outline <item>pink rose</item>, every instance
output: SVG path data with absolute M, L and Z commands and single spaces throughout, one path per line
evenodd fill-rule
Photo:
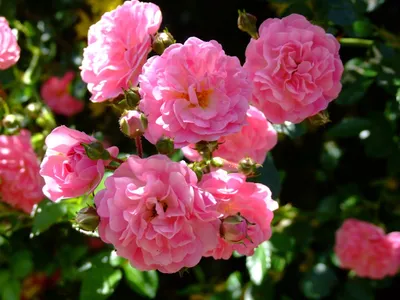
M 338 96 L 342 86 L 340 82 L 343 70 L 343 66 L 339 56 L 339 43 L 332 34 L 327 34 L 321 27 L 311 24 L 304 16 L 293 14 L 281 19 L 268 19 L 262 23 L 259 29 L 259 40 L 251 39 L 246 51 L 246 61 L 243 67 L 250 72 L 254 85 L 252 103 L 261 110 L 271 123 L 282 123 L 286 121 L 297 123 L 327 108 L 328 104 Z
M 69 86 L 75 76 L 73 72 L 67 72 L 62 78 L 54 77 L 56 76 L 51 77 L 42 85 L 41 90 L 41 96 L 46 104 L 50 107 L 52 111 L 58 114 L 63 115 L 69 117 L 74 115 L 82 111 L 84 107 L 84 103 L 70 95 L 69 90 Z
M 192 267 L 198 264 L 203 254 L 213 249 L 217 243 L 217 234 L 219 223 L 218 214 L 215 210 L 215 199 L 208 193 L 196 188 L 197 178 L 194 172 L 188 168 L 185 162 L 173 162 L 165 155 L 156 155 L 143 159 L 133 155 L 116 170 L 114 174 L 105 180 L 105 189 L 95 195 L 95 202 L 100 219 L 99 234 L 104 242 L 113 244 L 119 256 L 127 258 L 134 267 L 140 270 L 158 270 L 165 273 L 174 273 L 185 267 Z
M 222 224 L 218 246 L 214 249 L 206 254 L 206 256 L 212 256 L 216 259 L 229 259 L 234 250 L 243 255 L 253 255 L 255 248 L 260 244 L 270 238 L 271 234 L 271 222 L 273 218 L 273 211 L 278 208 L 277 202 L 271 199 L 271 191 L 264 185 L 245 181 L 246 177 L 241 174 L 229 173 L 221 169 L 204 175 L 199 185 L 200 188 L 212 194 L 218 202 L 217 207 L 218 212 L 222 214 Z M 244 219 L 238 227 L 226 226 L 225 220 L 229 220 L 231 216 L 236 216 L 239 214 Z M 240 236 L 248 236 L 239 241 L 235 240 Z M 247 229 L 243 230 L 243 223 L 247 223 Z M 236 231 L 241 230 L 241 232 Z
M 387 276 L 392 276 L 396 274 L 399 269 L 400 265 L 398 246 L 394 241 L 394 236 L 388 237 L 381 228 L 367 222 L 361 221 L 354 219 L 347 219 L 340 228 L 336 231 L 336 243 L 334 249 L 336 254 L 339 259 L 342 268 L 354 270 L 357 275 L 361 277 L 367 277 L 373 279 L 381 279 Z
M 166 49 L 161 56 L 152 56 L 143 67 L 143 74 L 139 77 L 141 97 L 140 108 L 148 117 L 148 127 L 145 137 L 154 145 L 163 135 L 174 139 L 175 149 L 201 141 L 210 141 L 217 140 L 222 136 L 238 132 L 245 123 L 246 112 L 251 95 L 251 82 L 236 57 L 227 56 L 220 45 L 215 41 L 205 42 L 197 38 L 191 37 L 183 44 L 173 44 Z
M 8 68 L 17 63 L 20 57 L 20 48 L 17 42 L 17 40 L 10 27 L 9 26 L 8 22 L 4 17 L 0 17 L 0 70 L 4 70 Z
M 92 94 L 91 101 L 96 102 L 102 102 L 115 97 L 122 93 L 123 89 L 127 89 L 137 85 L 139 75 L 151 49 L 151 44 L 152 36 L 158 31 L 162 19 L 161 12 L 158 6 L 152 3 L 145 3 L 135 0 L 127 1 L 113 10 L 104 14 L 100 21 L 90 27 L 88 34 L 88 47 L 84 49 L 83 59 L 81 69 L 81 75 L 84 82 L 88 83 L 88 89 Z
M 85 150 L 81 143 L 89 144 L 96 141 L 94 138 L 82 132 L 68 128 L 64 126 L 59 126 L 52 131 L 46 138 L 47 151 L 40 167 L 40 173 L 46 182 L 43 191 L 46 196 L 54 202 L 61 199 L 78 197 L 91 192 L 95 189 L 100 182 L 104 174 L 104 170 L 109 161 L 99 160 L 93 160 L 87 157 Z M 111 147 L 106 150 L 115 158 L 118 154 L 118 147 Z
M 0 135 L 0 200 L 5 202 L 18 209 L 20 209 L 27 213 L 31 212 L 34 205 L 40 202 L 44 197 L 42 189 L 44 183 L 39 173 L 39 161 L 31 145 L 30 134 L 28 130 L 22 130 L 18 135 L 12 136 Z
M 223 137 L 218 140 L 219 144 L 217 150 L 213 152 L 213 157 L 220 157 L 235 163 L 246 157 L 252 158 L 256 163 L 263 164 L 267 153 L 277 144 L 277 133 L 271 124 L 266 119 L 263 113 L 251 105 L 247 113 L 247 125 L 243 126 L 240 132 Z M 201 160 L 201 157 L 195 149 L 195 144 L 181 148 L 185 157 L 193 161 L 197 161 Z

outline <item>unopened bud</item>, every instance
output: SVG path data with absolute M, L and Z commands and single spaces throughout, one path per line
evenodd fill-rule
M 143 135 L 146 129 L 148 124 L 146 116 L 142 113 L 141 113 L 136 110 L 129 110 L 131 111 L 126 111 L 121 117 L 119 121 L 120 126 L 120 130 L 127 136 L 131 138 L 135 138 L 140 136 Z
M 254 39 L 258 39 L 259 37 L 257 30 L 257 26 L 256 25 L 257 19 L 255 16 L 245 12 L 244 10 L 242 11 L 238 10 L 239 16 L 237 22 L 238 28 L 242 31 L 247 33 Z
M 253 176 L 256 172 L 256 170 L 258 166 L 258 164 L 254 162 L 255 161 L 248 157 L 241 160 L 238 165 L 238 171 L 243 174 L 247 176 Z
M 88 231 L 94 231 L 98 226 L 100 219 L 95 208 L 90 206 L 82 209 L 78 212 L 76 217 L 75 220 L 81 230 L 82 229 Z
M 32 119 L 36 119 L 39 115 L 41 111 L 42 106 L 40 103 L 34 102 L 36 103 L 31 103 L 26 106 L 25 108 L 25 112 L 28 117 Z
M 41 127 L 43 128 L 52 129 L 55 127 L 56 127 L 56 123 L 54 117 L 52 113 L 47 107 L 43 106 L 37 119 L 36 120 L 36 124 Z
M 124 95 L 125 97 L 120 103 L 125 105 L 127 109 L 132 109 L 136 108 L 140 101 L 140 95 L 138 91 L 138 88 L 131 88 L 127 90 L 124 90 Z
M 243 217 L 239 214 L 236 215 L 232 215 L 227 217 L 223 219 L 220 228 L 220 234 L 222 238 L 229 242 L 234 243 L 242 243 L 245 239 L 249 239 L 251 241 L 248 236 L 247 231 L 249 225 L 255 225 L 249 222 Z
M 324 125 L 330 122 L 329 114 L 327 111 L 323 111 L 321 112 L 308 118 L 308 120 L 311 124 L 312 125 L 317 127 L 320 126 Z
M 100 160 L 98 159 L 107 160 L 111 158 L 110 153 L 106 150 L 101 142 L 96 141 L 89 144 L 81 143 L 85 150 L 86 154 L 90 159 L 95 160 Z
M 160 154 L 169 155 L 173 153 L 174 151 L 174 144 L 173 140 L 169 138 L 164 137 L 157 141 L 156 146 L 157 150 Z
M 152 49 L 158 54 L 161 55 L 164 51 L 168 47 L 176 42 L 172 35 L 169 32 L 165 31 L 164 32 L 158 33 L 157 34 L 154 38 L 152 45 Z
M 195 144 L 195 148 L 203 157 L 207 159 L 211 159 L 212 155 L 212 152 L 218 149 L 218 145 L 219 145 L 218 141 L 201 141 Z
M 12 134 L 16 133 L 21 129 L 23 120 L 23 116 L 16 114 L 8 114 L 10 115 L 6 115 L 2 121 L 2 124 L 6 130 L 6 131 L 8 134 Z

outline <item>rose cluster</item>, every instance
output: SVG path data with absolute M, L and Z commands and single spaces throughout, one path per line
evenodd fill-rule
M 46 138 L 46 154 L 40 166 L 40 175 L 44 178 L 43 194 L 53 201 L 82 196 L 93 192 L 102 179 L 106 169 L 114 172 L 105 181 L 105 187 L 94 196 L 95 210 L 99 220 L 98 231 L 102 240 L 113 245 L 119 255 L 128 259 L 133 266 L 140 270 L 159 270 L 165 273 L 171 273 L 197 265 L 202 257 L 229 259 L 234 251 L 244 255 L 252 255 L 256 247 L 271 237 L 271 222 L 278 205 L 267 186 L 247 181 L 247 177 L 252 176 L 257 165 L 263 163 L 267 154 L 277 143 L 277 133 L 271 123 L 300 122 L 327 108 L 328 104 L 338 96 L 343 66 L 339 56 L 339 44 L 334 37 L 299 15 L 291 15 L 282 19 L 269 19 L 262 23 L 258 32 L 254 32 L 246 51 L 246 60 L 243 67 L 237 57 L 227 55 L 219 43 L 191 37 L 182 43 L 176 43 L 169 31 L 159 32 L 162 16 L 158 5 L 131 0 L 104 14 L 98 22 L 89 28 L 88 45 L 84 50 L 80 75 L 91 93 L 91 102 L 112 102 L 116 105 L 124 97 L 125 106 L 119 122 L 122 131 L 136 142 L 137 154 L 120 159 L 117 147 L 104 148 L 101 143 L 85 133 L 62 126 L 55 128 Z M 72 96 L 68 90 L 74 74 L 68 72 L 61 78 L 52 77 L 42 86 L 41 94 L 45 102 L 55 113 L 70 116 L 83 110 L 83 104 Z M 42 194 L 37 189 L 42 181 L 35 176 L 35 157 L 30 151 L 21 153 L 15 162 L 12 156 L 19 154 L 5 149 L 0 152 L 7 164 L 6 172 L 0 170 L 0 176 L 6 180 L 16 174 L 29 183 L 30 199 L 40 200 Z M 8 44 L 0 47 L 0 68 L 4 68 L 15 62 L 20 53 L 11 29 L 0 30 Z M 160 154 L 145 157 L 142 150 L 141 135 L 157 147 Z M 168 154 L 179 148 L 192 163 L 172 161 Z M 33 204 L 22 200 L 16 205 L 28 212 Z M 0 142 L 9 145 L 15 141 L 1 137 Z M 14 194 L 9 197 L 17 200 L 18 190 L 7 188 Z M 355 267 L 349 263 L 343 258 L 343 267 Z M 4 20 L 0 19 L 0 26 L 8 26 Z M 25 164 L 33 164 L 32 168 L 24 169 Z M 158 55 L 148 57 L 153 49 Z

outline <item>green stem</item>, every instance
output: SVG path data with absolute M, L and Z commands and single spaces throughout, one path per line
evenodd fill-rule
M 3 108 L 5 115 L 6 115 L 10 114 L 10 110 L 5 100 L 1 97 L 0 98 L 0 102 Z
M 375 41 L 371 40 L 364 39 L 358 38 L 340 38 L 339 41 L 342 45 L 347 46 L 367 47 L 369 47 L 373 45 Z

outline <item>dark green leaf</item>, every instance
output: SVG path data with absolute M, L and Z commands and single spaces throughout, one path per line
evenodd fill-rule
M 143 272 L 138 270 L 134 268 L 127 262 L 123 264 L 124 273 L 128 284 L 135 292 L 141 295 L 152 299 L 156 297 L 158 286 L 158 275 L 156 271 L 151 271 Z
M 262 167 L 258 168 L 257 171 L 257 176 L 250 178 L 249 177 L 249 181 L 262 183 L 267 186 L 268 186 L 272 193 L 272 198 L 276 199 L 277 198 L 278 198 L 280 193 L 281 187 L 281 182 L 280 175 L 274 164 L 273 159 L 271 154 L 268 154 L 268 155 Z
M 20 295 L 21 285 L 19 281 L 15 279 L 11 279 L 1 290 L 0 292 L 3 300 L 20 300 Z
M 98 265 L 96 264 L 90 269 L 84 273 L 79 300 L 85 300 L 89 299 L 94 300 L 100 300 L 107 299 L 113 292 L 115 287 L 118 283 L 122 277 L 122 272 L 106 264 Z
M 330 128 L 327 132 L 327 134 L 331 137 L 339 138 L 350 137 L 358 136 L 359 135 L 361 131 L 369 129 L 371 127 L 371 123 L 369 120 L 361 118 L 353 117 L 355 118 L 346 118 L 344 119 L 339 123 Z
M 67 212 L 66 206 L 61 203 L 55 203 L 48 200 L 40 202 L 38 211 L 35 215 L 33 221 L 32 233 L 37 235 L 48 229 L 52 225 L 62 220 L 62 218 Z
M 301 286 L 303 292 L 305 296 L 309 299 L 320 299 L 329 296 L 337 282 L 337 278 L 333 270 L 329 268 L 326 264 L 322 263 L 318 263 L 318 264 L 314 266 L 312 270 L 305 275 L 302 281 Z
M 10 264 L 12 275 L 15 278 L 23 278 L 25 277 L 32 272 L 33 268 L 34 267 L 31 253 L 27 250 L 24 250 L 17 252 L 12 256 L 10 260 Z

